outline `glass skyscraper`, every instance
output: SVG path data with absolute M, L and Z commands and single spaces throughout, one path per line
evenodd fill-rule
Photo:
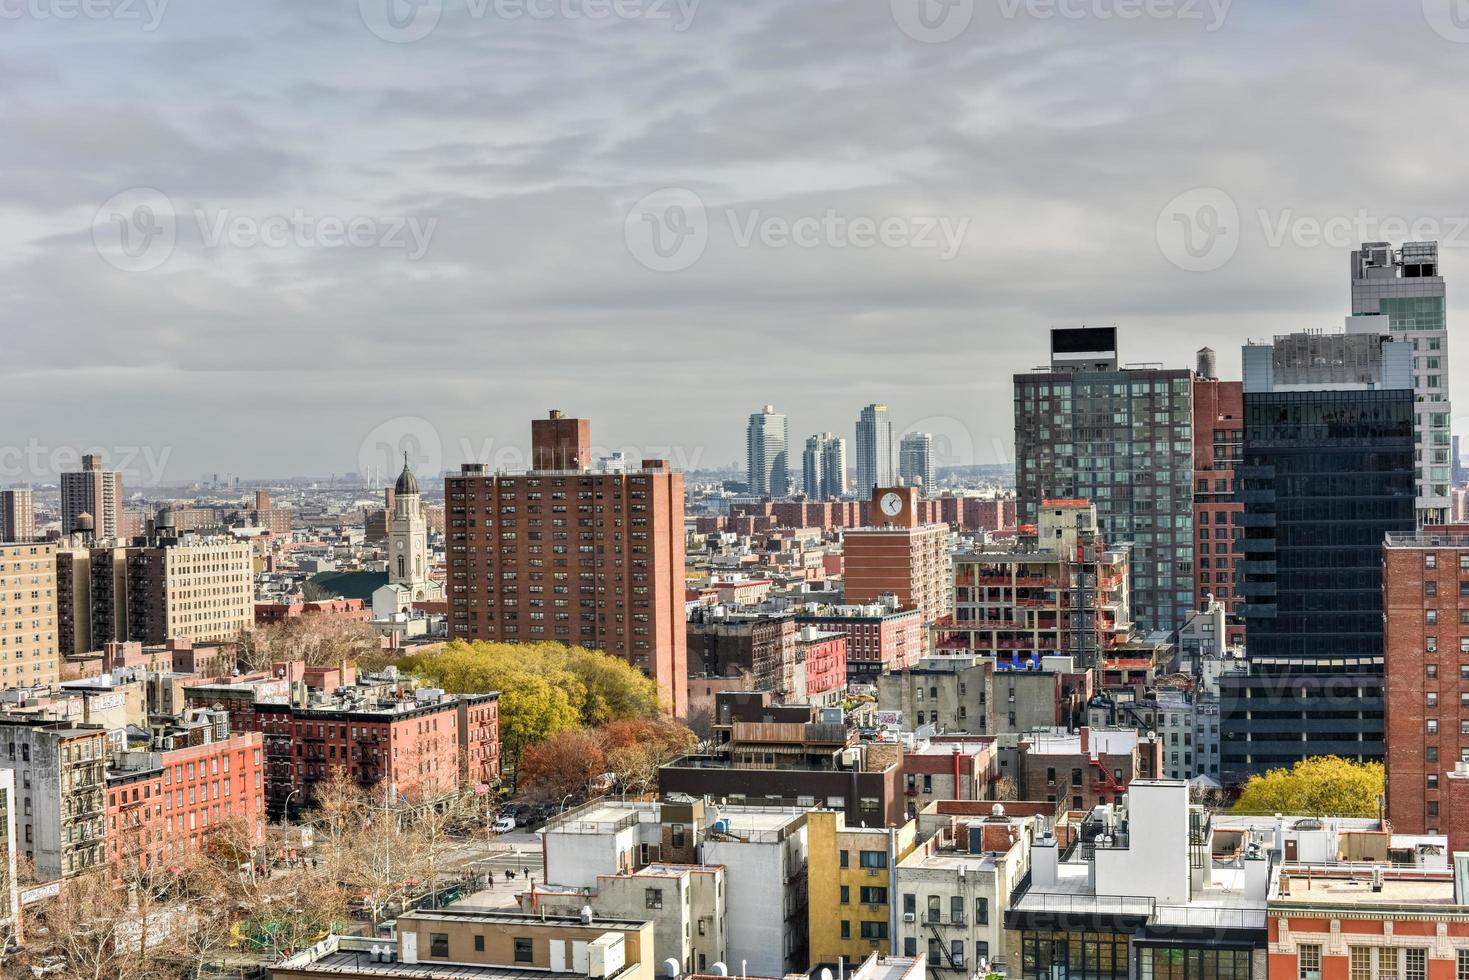
M 874 487 L 895 485 L 893 427 L 885 404 L 871 404 L 861 410 L 855 431 L 856 483 L 853 489 L 858 498 L 865 498 Z
M 1348 331 L 1385 334 L 1411 347 L 1414 400 L 1415 457 L 1414 464 L 1419 524 L 1439 524 L 1448 521 L 1453 470 L 1445 284 L 1438 265 L 1438 242 L 1408 242 L 1395 251 L 1388 242 L 1364 243 L 1351 257 L 1351 296 L 1353 317 L 1348 322 Z
M 1236 564 L 1247 626 L 1249 669 L 1221 677 L 1221 777 L 1229 783 L 1315 755 L 1333 754 L 1360 761 L 1383 757 L 1383 702 L 1382 547 L 1385 535 L 1414 533 L 1413 425 L 1414 405 L 1408 346 L 1376 334 L 1294 334 L 1244 348 L 1244 442 L 1236 482 L 1244 505 L 1242 559 Z
M 777 412 L 772 405 L 766 405 L 762 412 L 751 414 L 747 427 L 747 479 L 752 493 L 763 496 L 784 497 L 790 494 L 788 443 L 789 445 L 789 429 L 787 416 Z
M 1140 631 L 1175 631 L 1193 608 L 1193 512 L 1192 371 L 1154 366 L 1120 367 L 1117 360 L 1115 328 L 1053 330 L 1051 366 L 1014 377 L 1016 472 L 1019 522 L 1035 523 L 1043 499 L 1084 498 L 1095 503 L 1101 529 L 1108 546 L 1131 543 L 1132 613 Z

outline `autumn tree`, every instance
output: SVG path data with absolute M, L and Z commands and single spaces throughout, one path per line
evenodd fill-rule
M 662 765 L 697 750 L 699 738 L 688 728 L 668 718 L 652 719 L 630 719 L 612 722 L 596 730 L 605 754 L 607 771 L 613 773 L 626 792 L 642 796 L 656 788 L 658 770 Z
M 593 783 L 608 770 L 601 742 L 595 734 L 584 730 L 569 730 L 527 748 L 523 757 L 520 772 L 524 794 L 533 799 L 549 802 L 559 802 L 568 796 L 582 797 L 588 794 Z
M 382 636 L 370 624 L 319 614 L 288 618 L 275 623 L 252 627 L 242 632 L 237 643 L 237 660 L 243 670 L 266 671 L 273 663 L 302 660 L 309 666 L 335 666 L 344 662 L 354 665 L 381 655 Z
M 1291 770 L 1277 769 L 1250 778 L 1232 812 L 1246 814 L 1270 814 L 1277 813 L 1345 817 L 1377 817 L 1385 786 L 1384 769 L 1382 763 L 1356 763 L 1337 756 L 1322 756 L 1301 760 Z

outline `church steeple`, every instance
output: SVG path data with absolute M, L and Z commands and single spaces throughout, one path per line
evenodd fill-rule
M 417 481 L 409 466 L 408 453 L 404 451 L 404 467 L 397 479 L 395 486 L 395 496 L 401 496 L 406 494 L 419 495 L 419 489 Z

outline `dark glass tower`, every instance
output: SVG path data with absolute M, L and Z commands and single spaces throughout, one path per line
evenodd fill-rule
M 1237 565 L 1247 625 L 1249 672 L 1224 675 L 1221 681 L 1221 771 L 1227 782 L 1307 757 L 1331 754 L 1359 760 L 1380 759 L 1383 753 L 1382 543 L 1386 534 L 1412 534 L 1415 528 L 1414 406 L 1408 346 L 1380 336 L 1300 334 L 1245 348 L 1243 452 L 1237 482 L 1244 505 L 1243 559 Z

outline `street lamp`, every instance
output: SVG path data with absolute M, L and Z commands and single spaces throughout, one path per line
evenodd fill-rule
M 574 797 L 575 793 L 568 793 L 562 799 L 559 813 L 564 814 L 566 810 L 566 805 L 567 801 Z

